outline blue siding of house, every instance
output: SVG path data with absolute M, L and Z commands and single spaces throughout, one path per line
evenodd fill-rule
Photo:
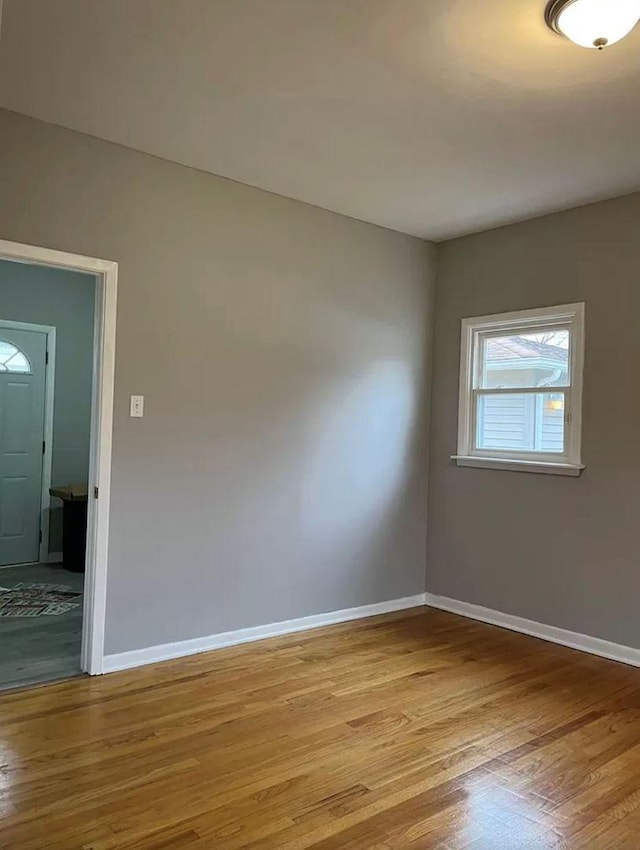
M 484 396 L 479 400 L 477 445 L 480 449 L 495 450 L 538 451 L 562 453 L 564 445 L 564 411 L 547 409 L 542 395 L 525 394 Z
M 519 395 L 507 395 L 485 396 L 480 399 L 480 409 L 478 419 L 478 447 L 486 449 L 512 449 L 522 451 L 532 447 L 533 443 L 532 418 L 531 412 L 533 400 L 531 395 L 523 394 Z
M 564 410 L 549 410 L 544 408 L 542 423 L 542 435 L 541 450 L 549 452 L 562 452 L 564 447 Z

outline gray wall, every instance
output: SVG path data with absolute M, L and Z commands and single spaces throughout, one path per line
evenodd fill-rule
M 640 418 L 640 194 L 448 242 L 439 248 L 434 363 L 427 585 L 429 591 L 640 648 L 640 568 L 640 456 L 637 443 Z M 577 479 L 533 474 L 455 467 L 448 457 L 456 451 L 460 319 L 464 317 L 585 300 L 586 326 L 583 455 L 586 471 Z
M 4 111 L 0 115 L 0 234 L 6 238 L 119 261 L 113 472 L 106 649 L 115 652 L 422 593 L 425 570 L 428 378 L 434 249 L 424 242 Z M 146 395 L 145 419 L 128 418 L 128 396 Z
M 53 326 L 57 328 L 54 416 L 52 461 L 52 482 L 53 486 L 88 480 L 92 375 L 95 277 L 69 271 L 10 262 L 0 260 L 0 318 Z M 52 505 L 49 548 L 51 552 L 61 552 L 61 502 L 53 499 Z

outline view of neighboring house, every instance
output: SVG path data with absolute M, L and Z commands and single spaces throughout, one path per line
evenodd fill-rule
M 508 449 L 527 451 L 535 450 L 556 453 L 563 452 L 564 434 L 564 392 L 552 390 L 567 386 L 569 365 L 568 348 L 568 335 L 564 330 L 551 334 L 529 334 L 521 336 L 489 337 L 484 340 L 483 373 L 480 384 L 483 389 L 540 388 L 540 393 L 508 393 L 480 395 L 478 401 L 477 426 L 477 446 L 486 449 Z

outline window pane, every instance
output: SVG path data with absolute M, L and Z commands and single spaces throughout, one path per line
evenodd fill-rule
M 31 371 L 29 362 L 26 356 L 13 344 L 0 339 L 0 372 L 28 373 Z
M 528 333 L 481 337 L 480 389 L 521 387 L 530 388 L 564 386 L 569 386 L 569 329 L 550 329 Z
M 564 453 L 564 418 L 565 402 L 564 393 L 526 393 L 482 394 L 477 396 L 476 441 L 476 448 L 490 450 L 504 450 L 552 453 Z
M 18 351 L 6 360 L 4 364 L 7 371 L 12 372 L 28 373 L 30 370 L 30 365 L 25 355 L 22 352 Z

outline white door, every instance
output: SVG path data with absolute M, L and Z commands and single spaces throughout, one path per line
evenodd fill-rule
M 34 562 L 39 561 L 44 439 L 45 386 L 47 334 L 42 332 L 11 329 L 0 326 L 0 565 Z

